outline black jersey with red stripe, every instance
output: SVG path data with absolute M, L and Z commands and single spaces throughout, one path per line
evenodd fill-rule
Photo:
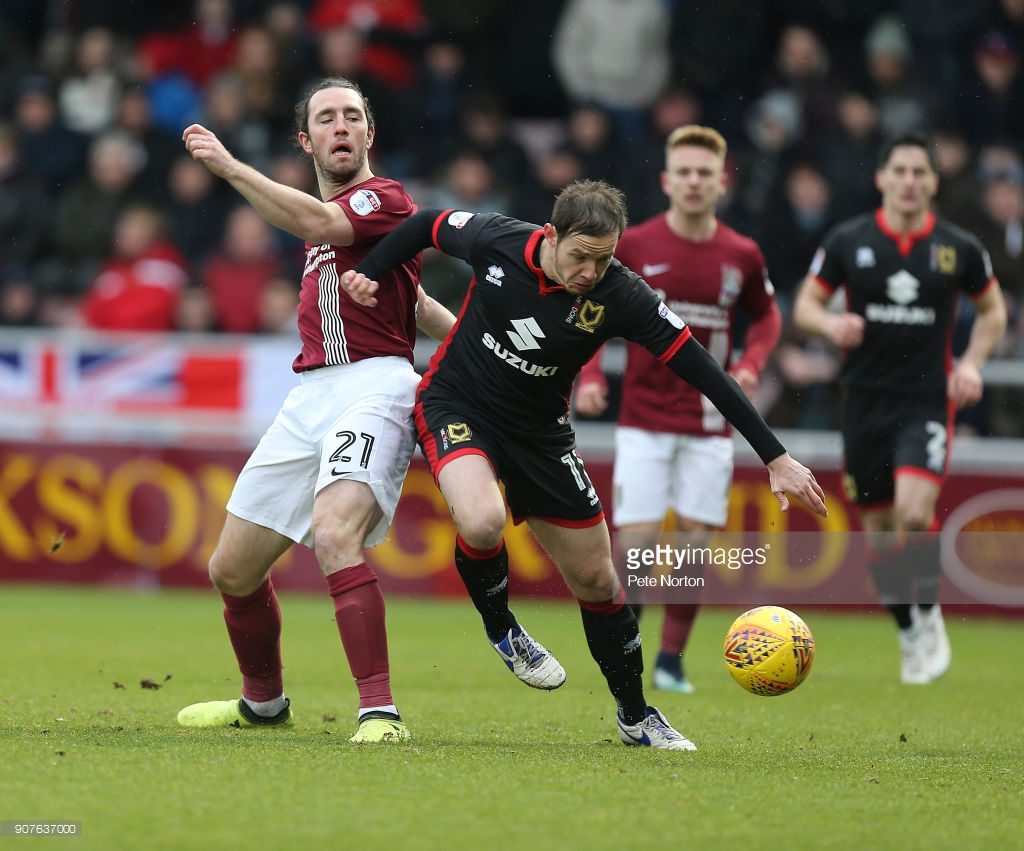
M 455 327 L 435 355 L 419 393 L 450 392 L 508 428 L 523 432 L 544 432 L 567 414 L 572 383 L 581 368 L 609 338 L 622 337 L 642 345 L 663 362 L 668 362 L 689 337 L 689 330 L 638 275 L 613 260 L 599 284 L 586 295 L 574 295 L 547 279 L 538 262 L 542 228 L 497 214 L 444 211 L 433 222 L 432 237 L 435 248 L 466 261 L 473 269 L 473 280 Z
M 919 394 L 944 391 L 952 360 L 951 341 L 958 291 L 976 297 L 994 283 L 989 256 L 977 238 L 962 229 L 929 214 L 921 230 L 904 235 L 891 231 L 880 210 L 841 223 L 826 236 L 812 263 L 809 273 L 829 290 L 846 287 L 847 309 L 866 318 L 863 344 L 846 352 L 840 379 L 855 389 Z

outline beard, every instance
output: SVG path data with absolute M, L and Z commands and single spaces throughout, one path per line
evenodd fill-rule
M 367 159 L 367 152 L 365 147 L 358 157 L 352 159 L 346 164 L 335 164 L 331 159 L 331 155 L 329 150 L 325 153 L 318 153 L 314 158 L 317 169 L 330 183 L 337 185 L 345 185 L 363 169 Z

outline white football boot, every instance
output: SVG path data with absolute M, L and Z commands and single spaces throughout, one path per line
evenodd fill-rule
M 534 688 L 545 690 L 552 690 L 558 688 L 565 682 L 566 676 L 565 670 L 554 656 L 542 645 L 537 642 L 521 627 L 517 626 L 509 631 L 501 641 L 492 645 L 507 666 L 521 681 Z
M 911 609 L 915 622 L 915 629 L 918 633 L 922 667 L 932 680 L 939 678 L 948 670 L 951 660 L 951 649 L 940 606 L 936 604 L 927 611 L 922 611 L 915 607 Z
M 673 750 L 696 751 L 696 746 L 689 740 L 671 726 L 663 714 L 655 707 L 647 706 L 643 720 L 635 725 L 626 725 L 621 716 L 617 714 L 617 724 L 620 737 L 623 743 L 628 746 L 637 746 Z
M 922 685 L 931 682 L 931 677 L 925 668 L 919 629 L 915 625 L 907 629 L 899 630 L 898 634 L 902 657 L 901 668 L 901 683 L 911 685 Z

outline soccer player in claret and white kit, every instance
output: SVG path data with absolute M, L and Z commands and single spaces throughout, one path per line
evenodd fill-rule
M 224 528 L 210 563 L 210 577 L 225 601 L 224 618 L 242 675 L 242 698 L 193 704 L 180 711 L 177 721 L 185 727 L 289 725 L 294 717 L 283 688 L 280 642 L 281 612 L 270 576 L 271 565 L 295 542 L 314 548 L 333 600 L 338 631 L 359 693 L 358 727 L 352 743 L 399 742 L 410 738 L 391 693 L 384 604 L 374 572 L 365 562 L 364 549 L 380 543 L 388 533 L 415 444 L 412 413 L 419 377 L 412 367 L 416 326 L 441 340 L 454 323 L 454 316 L 419 289 L 420 256 L 411 257 L 386 275 L 393 297 L 383 309 L 371 310 L 353 301 L 339 286 L 340 273 L 358 263 L 372 246 L 417 208 L 398 182 L 373 176 L 366 157 L 376 134 L 372 111 L 356 85 L 346 79 L 321 80 L 295 108 L 298 144 L 313 158 L 322 200 L 274 182 L 234 158 L 211 131 L 197 124 L 186 128 L 182 138 L 193 157 L 240 192 L 268 222 L 307 241 L 307 252 L 298 313 L 302 349 L 292 366 L 301 378 L 240 474 L 229 501 Z
M 870 567 L 879 598 L 896 620 L 901 651 L 901 682 L 910 685 L 928 684 L 946 672 L 952 657 L 939 603 L 941 568 L 935 506 L 946 476 L 955 410 L 978 402 L 982 393 L 981 368 L 1006 329 L 1006 308 L 986 251 L 975 236 L 933 215 L 929 207 L 939 185 L 935 157 L 928 138 L 912 133 L 892 139 L 882 150 L 875 182 L 882 195 L 881 208 L 837 225 L 820 246 L 795 304 L 795 321 L 806 331 L 828 338 L 846 353 L 840 378 L 845 390 L 842 423 L 846 494 L 856 505 L 873 553 Z M 972 299 L 977 315 L 968 347 L 954 367 L 950 345 L 958 291 Z M 845 288 L 845 311 L 831 313 L 828 304 L 839 287 Z M 907 532 L 914 535 L 913 547 L 905 548 Z
M 455 562 L 492 645 L 512 673 L 532 688 L 553 689 L 564 683 L 565 673 L 557 659 L 523 629 L 508 606 L 508 555 L 502 538 L 507 510 L 497 482 L 502 481 L 514 522 L 525 522 L 558 567 L 579 604 L 587 643 L 617 705 L 618 734 L 625 745 L 675 750 L 696 749 L 643 695 L 641 635 L 613 566 L 610 541 L 601 503 L 577 451 L 568 412 L 572 383 L 579 370 L 608 338 L 621 337 L 641 343 L 680 377 L 697 386 L 750 442 L 769 469 L 771 487 L 785 510 L 789 494 L 820 514 L 826 513 L 822 492 L 810 472 L 789 456 L 739 388 L 644 281 L 612 257 L 627 222 L 623 194 L 603 182 L 579 181 L 566 187 L 557 197 L 550 222 L 540 227 L 495 214 L 424 209 L 398 227 L 341 280 L 351 294 L 366 304 L 387 303 L 395 289 L 381 278 L 428 244 L 470 263 L 475 275 L 455 328 L 435 356 L 419 390 L 415 415 L 419 442 L 456 523 Z
M 693 335 L 732 376 L 750 399 L 756 391 L 761 370 L 780 336 L 781 318 L 759 246 L 716 219 L 716 206 L 725 190 L 726 140 L 713 128 L 691 125 L 678 128 L 668 136 L 662 187 L 670 202 L 668 211 L 625 230 L 615 255 L 626 266 L 639 271 L 670 308 L 684 320 Z M 725 526 L 733 471 L 733 449 L 730 425 L 710 401 L 639 345 L 630 342 L 615 444 L 613 516 L 619 552 L 655 546 L 667 511 L 673 509 L 676 527 L 702 547 L 713 529 Z M 653 679 L 654 687 L 688 694 L 695 689 L 683 671 L 683 653 L 700 604 L 696 600 L 667 604 Z M 576 410 L 593 417 L 607 408 L 607 382 L 600 369 L 600 352 L 581 371 L 576 390 Z M 743 354 L 735 365 L 731 365 L 733 323 L 737 306 L 750 317 Z

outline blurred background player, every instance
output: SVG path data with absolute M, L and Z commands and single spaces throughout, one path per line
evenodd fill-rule
M 535 688 L 554 689 L 564 683 L 566 673 L 555 657 L 525 631 L 509 608 L 508 554 L 503 538 L 507 500 L 515 523 L 524 522 L 558 568 L 579 605 L 588 646 L 616 702 L 618 734 L 625 745 L 677 750 L 696 749 L 644 698 L 641 641 L 637 622 L 616 574 L 601 501 L 586 472 L 568 415 L 571 387 L 580 369 L 609 338 L 622 337 L 644 345 L 678 376 L 700 388 L 747 439 L 769 470 L 771 488 L 785 511 L 788 493 L 821 516 L 827 516 L 822 492 L 810 471 L 791 458 L 735 383 L 650 287 L 612 256 L 627 223 L 623 193 L 601 181 L 575 181 L 557 195 L 550 222 L 541 227 L 492 213 L 424 209 L 398 227 L 342 279 L 347 290 L 368 305 L 394 298 L 394 287 L 373 281 L 429 245 L 469 262 L 475 277 L 455 330 L 434 358 L 417 395 L 416 418 L 419 443 L 458 528 L 454 563 L 482 619 L 490 643 L 516 677 Z
M 723 367 L 730 367 L 736 307 L 741 307 L 750 319 L 742 357 L 729 371 L 746 395 L 753 400 L 764 363 L 780 337 L 781 319 L 761 252 L 756 244 L 716 219 L 716 206 L 726 189 L 725 165 L 727 141 L 713 128 L 690 125 L 675 129 L 667 138 L 661 186 L 670 203 L 668 211 L 626 230 L 615 253 L 622 264 L 641 273 L 668 306 L 685 321 L 693 335 Z M 655 546 L 668 508 L 672 509 L 678 531 L 705 539 L 713 528 L 725 526 L 733 467 L 731 427 L 710 401 L 637 344 L 629 343 L 615 446 L 613 517 L 618 551 Z M 655 688 L 688 693 L 694 690 L 684 671 L 682 656 L 700 603 L 667 604 L 653 680 Z M 600 351 L 581 371 L 574 402 L 580 415 L 600 415 L 608 405 L 607 382 L 600 369 Z
M 846 392 L 841 422 L 847 495 L 856 503 L 873 555 L 871 570 L 879 597 L 896 619 L 902 655 L 901 680 L 907 684 L 925 684 L 944 674 L 952 657 L 938 601 L 941 566 L 935 514 L 936 502 L 947 473 L 954 412 L 979 401 L 983 387 L 980 370 L 1006 329 L 1006 308 L 987 253 L 975 236 L 935 216 L 929 208 L 938 186 L 936 162 L 928 139 L 912 132 L 894 139 L 883 148 L 874 183 L 883 196 L 880 209 L 843 222 L 829 233 L 817 253 L 795 304 L 795 320 L 805 331 L 826 337 L 846 352 L 840 378 Z M 951 340 L 958 291 L 970 297 L 977 314 L 968 347 L 953 368 Z M 828 304 L 839 287 L 846 287 L 846 310 L 831 313 Z
M 394 291 L 386 309 L 369 310 L 353 302 L 339 287 L 339 271 L 352 267 L 386 233 L 417 209 L 398 182 L 373 176 L 366 155 L 376 136 L 373 115 L 357 84 L 336 77 L 320 81 L 296 107 L 296 131 L 300 147 L 313 158 L 322 201 L 272 180 L 234 158 L 210 130 L 195 124 L 182 133 L 187 150 L 217 176 L 229 182 L 271 224 L 306 240 L 307 255 L 298 311 L 302 350 L 292 365 L 303 381 L 291 393 L 239 476 L 227 506 L 226 522 L 210 562 L 210 576 L 225 602 L 224 618 L 243 678 L 242 699 L 193 704 L 179 712 L 178 722 L 187 727 L 280 725 L 292 723 L 290 702 L 284 693 L 280 647 L 281 612 L 269 573 L 276 560 L 295 542 L 314 548 L 333 600 L 338 631 L 359 693 L 358 730 L 350 741 L 360 743 L 408 740 L 408 733 L 391 696 L 384 602 L 373 570 L 365 563 L 364 548 L 382 543 L 390 525 L 414 448 L 412 409 L 419 378 L 412 365 L 416 325 L 443 339 L 455 317 L 419 290 L 420 257 L 413 257 L 386 276 Z

